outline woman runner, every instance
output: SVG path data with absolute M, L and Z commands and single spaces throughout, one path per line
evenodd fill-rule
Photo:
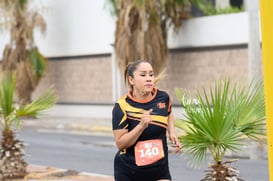
M 169 96 L 166 92 L 160 90 L 155 87 L 155 81 L 153 69 L 149 62 L 143 60 L 139 60 L 129 64 L 126 68 L 124 72 L 125 83 L 129 85 L 129 90 L 128 94 L 119 99 L 115 104 L 112 113 L 112 122 L 113 132 L 118 151 L 115 157 L 114 164 L 114 175 L 115 181 L 171 181 L 171 177 L 169 169 L 168 154 L 167 135 L 175 147 L 177 152 L 182 148 L 175 134 L 174 127 L 173 115 L 171 111 L 171 102 Z

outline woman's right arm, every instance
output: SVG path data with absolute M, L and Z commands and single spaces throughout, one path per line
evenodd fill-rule
M 119 150 L 122 150 L 127 148 L 133 145 L 137 141 L 139 137 L 146 128 L 151 120 L 151 115 L 152 110 L 150 110 L 142 114 L 140 123 L 133 129 L 132 129 L 129 133 L 127 129 L 117 129 L 113 131 L 115 140 L 115 142 Z

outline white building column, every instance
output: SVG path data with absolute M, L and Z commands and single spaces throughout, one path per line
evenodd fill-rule
M 254 79 L 254 77 L 257 81 L 262 79 L 262 65 L 261 44 L 261 38 L 260 27 L 259 4 L 259 0 L 245 0 L 244 4 L 246 8 L 248 13 L 249 25 L 249 36 L 248 49 L 249 77 L 248 75 L 249 81 L 250 81 Z
M 225 8 L 230 6 L 229 1 L 230 0 L 215 0 L 215 7 L 220 9 Z
M 113 47 L 111 55 L 112 72 L 112 101 L 115 102 L 122 96 L 122 78 L 121 73 L 116 63 L 115 58 L 115 51 Z

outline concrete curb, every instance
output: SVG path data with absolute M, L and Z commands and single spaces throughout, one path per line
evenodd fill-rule
M 67 131 L 84 132 L 95 133 L 93 132 L 100 133 L 112 133 L 111 121 L 108 119 L 96 119 L 92 118 L 88 119 L 84 118 L 80 118 L 60 117 L 42 117 L 40 118 L 32 118 L 24 119 L 23 126 L 24 127 L 33 127 L 45 129 L 52 129 L 62 131 Z
M 52 181 L 58 181 L 56 180 L 63 181 L 110 181 L 114 181 L 114 180 L 113 176 L 98 174 L 95 173 L 79 172 L 71 170 L 67 170 L 58 168 L 51 167 L 38 165 L 29 165 L 27 169 L 28 174 L 24 179 L 24 180 L 33 181 L 43 180 Z

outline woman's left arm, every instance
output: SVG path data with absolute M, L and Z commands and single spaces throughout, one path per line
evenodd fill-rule
M 176 153 L 180 152 L 181 148 L 181 145 L 175 133 L 174 124 L 174 117 L 172 113 L 170 113 L 168 117 L 168 132 L 169 138 L 171 142 L 176 149 L 175 148 Z

